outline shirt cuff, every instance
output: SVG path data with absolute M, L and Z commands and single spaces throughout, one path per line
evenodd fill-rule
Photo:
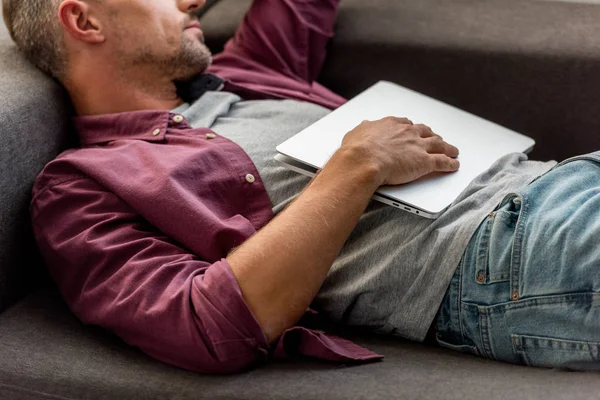
M 209 267 L 202 276 L 198 276 L 202 281 L 195 280 L 196 292 L 195 296 L 203 297 L 202 301 L 195 302 L 196 312 L 200 319 L 204 315 L 216 312 L 221 316 L 203 322 L 207 332 L 214 344 L 220 358 L 225 359 L 239 356 L 239 342 L 255 342 L 257 355 L 263 355 L 268 351 L 269 345 L 267 338 L 255 317 L 243 298 L 240 286 L 232 272 L 231 267 L 226 259 L 222 259 Z M 205 306 L 206 310 L 197 309 Z

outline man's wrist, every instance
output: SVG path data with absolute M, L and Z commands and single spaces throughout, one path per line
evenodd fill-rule
M 368 188 L 373 193 L 382 185 L 384 180 L 381 165 L 376 160 L 372 160 L 365 156 L 365 153 L 358 148 L 350 146 L 344 146 L 335 153 L 325 167 L 324 170 L 337 170 L 334 172 L 350 178 L 362 187 Z

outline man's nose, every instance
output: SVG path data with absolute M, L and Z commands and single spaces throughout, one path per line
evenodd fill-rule
M 205 5 L 206 1 L 207 0 L 179 0 L 178 5 L 181 11 L 188 13 L 200 10 Z

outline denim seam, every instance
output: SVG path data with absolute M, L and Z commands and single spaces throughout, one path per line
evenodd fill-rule
M 479 320 L 480 330 L 480 340 L 481 340 L 483 356 L 487 358 L 494 359 L 493 353 L 491 349 L 491 342 L 489 324 L 489 316 L 485 307 L 478 307 Z
M 600 157 L 599 157 L 595 155 L 588 154 L 584 155 L 581 155 L 573 157 L 572 157 L 561 162 L 551 169 L 553 170 L 560 167 L 575 161 L 589 161 L 594 162 L 598 164 L 600 164 Z
M 462 315 L 462 284 L 464 265 L 464 259 L 465 255 L 461 260 L 459 267 L 458 274 L 458 290 L 455 307 L 456 306 L 458 324 L 460 331 L 461 339 L 461 343 L 465 343 L 465 332 L 463 324 Z
M 586 353 L 593 361 L 598 362 L 599 360 L 598 352 L 594 353 L 594 349 L 600 349 L 600 342 L 596 341 L 578 340 L 566 339 L 547 336 L 537 336 L 531 335 L 511 334 L 511 341 L 513 350 L 523 361 L 527 365 L 531 365 L 533 364 L 529 355 L 533 349 L 527 347 L 524 342 L 525 339 L 538 340 L 554 343 L 562 343 L 566 346 L 572 346 L 565 348 L 556 348 L 552 347 L 550 351 L 557 352 L 566 352 L 571 353 L 575 352 L 582 353 Z M 578 346 L 583 346 L 583 348 L 574 348 L 573 345 Z
M 489 241 L 491 233 L 491 228 L 495 215 L 496 214 L 491 214 L 485 221 L 485 226 L 482 233 L 479 237 L 476 244 L 477 252 L 475 274 L 474 280 L 479 284 L 485 283 L 489 283 L 489 271 L 488 267 L 489 247 Z M 480 283 L 477 279 L 480 273 L 485 273 L 485 282 Z
M 514 353 L 519 357 L 524 365 L 531 366 L 531 361 L 529 358 L 527 353 L 523 347 L 523 344 L 521 340 L 516 336 L 518 335 L 511 335 L 511 341 Z
M 516 198 L 522 198 L 518 193 L 508 193 L 502 200 L 494 211 L 489 216 L 485 221 L 489 221 L 486 227 L 486 244 L 485 254 L 486 254 L 484 267 L 486 276 L 484 284 L 502 283 L 511 281 L 511 268 L 509 265 L 508 278 L 497 280 L 492 280 L 489 264 L 489 241 L 491 237 L 491 232 L 498 216 L 497 211 L 502 209 L 505 205 Z M 515 228 L 515 237 L 519 221 L 518 219 Z M 479 265 L 477 265 L 477 273 L 479 273 L 481 269 Z M 511 266 L 512 264 L 512 248 L 511 250 Z M 521 210 L 519 210 L 519 218 L 521 215 Z M 513 246 L 515 240 L 513 237 Z M 512 290 L 509 296 L 509 298 L 512 294 Z
M 496 309 L 508 307 L 512 310 L 517 310 L 530 307 L 536 305 L 544 305 L 563 304 L 566 302 L 570 303 L 581 298 L 590 297 L 593 299 L 596 298 L 600 299 L 600 292 L 587 292 L 577 292 L 560 294 L 533 296 L 535 297 L 526 298 L 515 301 L 511 301 L 503 302 L 492 305 L 482 305 L 470 302 L 462 301 L 463 305 L 480 308 L 478 307 L 485 308 L 485 311 L 488 315 L 502 312 L 506 312 L 504 310 L 500 311 Z
M 510 292 L 509 296 L 514 302 L 519 300 L 521 289 L 521 276 L 520 271 L 522 263 L 525 225 L 529 211 L 529 201 L 527 195 L 520 195 L 516 198 L 519 198 L 521 202 L 521 206 L 513 243 L 511 258 L 510 281 Z M 513 297 L 517 293 L 517 300 Z

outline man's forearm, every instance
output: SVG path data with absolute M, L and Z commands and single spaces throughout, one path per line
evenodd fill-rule
M 301 317 L 317 293 L 342 246 L 356 224 L 377 187 L 376 170 L 371 168 L 349 168 L 349 160 L 356 159 L 348 150 L 336 153 L 321 172 L 292 204 L 276 218 L 231 254 L 227 258 L 242 290 L 243 295 L 269 340 L 273 341 Z
M 450 172 L 459 169 L 458 149 L 445 142 L 428 127 L 423 125 L 416 125 L 404 118 L 389 117 L 375 122 L 365 121 L 345 135 L 341 146 L 321 172 L 291 206 L 226 258 L 239 283 L 245 300 L 257 319 L 268 339 L 273 341 L 301 317 L 319 289 L 343 244 L 353 229 L 376 189 L 383 184 L 395 185 L 410 182 L 432 172 Z

